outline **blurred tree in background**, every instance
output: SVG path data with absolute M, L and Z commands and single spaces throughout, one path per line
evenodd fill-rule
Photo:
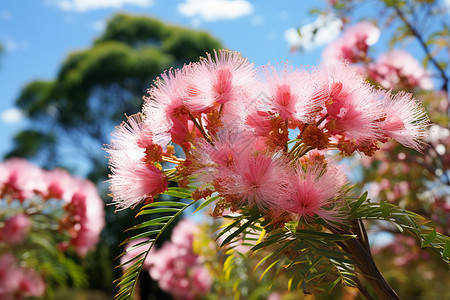
M 29 120 L 29 127 L 17 134 L 14 139 L 13 148 L 6 157 L 25 157 L 47 168 L 61 167 L 87 175 L 90 179 L 99 184 L 101 192 L 106 202 L 107 187 L 100 184 L 106 180 L 107 168 L 106 154 L 102 149 L 103 145 L 108 144 L 114 127 L 125 119 L 125 114 L 130 115 L 140 111 L 143 96 L 155 77 L 168 68 L 181 66 L 187 62 L 194 61 L 214 49 L 221 48 L 220 42 L 207 33 L 170 25 L 149 17 L 118 14 L 110 19 L 103 34 L 95 40 L 91 48 L 69 54 L 60 67 L 57 77 L 52 81 L 34 81 L 27 84 L 16 101 L 17 107 L 21 109 Z M 129 211 L 115 214 L 113 206 L 107 206 L 106 227 L 102 235 L 102 241 L 95 252 L 90 255 L 84 266 L 91 275 L 89 280 L 91 288 L 99 288 L 113 293 L 112 283 L 120 269 L 113 270 L 113 266 L 119 263 L 113 259 L 123 250 L 117 247 L 127 236 L 122 230 L 134 222 L 133 213 Z

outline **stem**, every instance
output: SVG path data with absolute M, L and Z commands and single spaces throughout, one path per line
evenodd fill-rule
M 375 291 L 380 300 L 400 300 L 400 298 L 385 279 L 377 267 L 374 261 L 369 248 L 366 230 L 361 220 L 352 221 L 352 232 L 344 232 L 347 234 L 356 234 L 359 239 L 351 239 L 340 243 L 341 247 L 350 254 L 360 270 L 362 275 Z M 356 282 L 358 288 L 363 295 L 367 297 L 367 291 L 361 283 Z
M 397 14 L 403 22 L 417 39 L 419 43 L 423 49 L 430 62 L 435 66 L 444 82 L 442 88 L 445 92 L 448 92 L 448 85 L 449 79 L 446 74 L 445 71 L 434 58 L 428 46 L 421 35 L 418 31 L 406 18 L 404 14 L 398 6 L 394 6 L 394 8 Z

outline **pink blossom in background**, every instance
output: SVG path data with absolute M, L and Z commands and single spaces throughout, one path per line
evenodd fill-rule
M 129 242 L 127 244 L 125 248 L 126 253 L 120 257 L 120 261 L 121 267 L 124 271 L 128 266 L 130 264 L 126 263 L 138 255 L 142 255 L 144 251 L 146 251 L 151 244 L 152 243 L 144 243 L 148 241 L 148 239 L 142 238 L 141 237 L 140 239 L 136 239 Z M 155 250 L 152 248 L 143 264 L 142 269 L 146 271 L 149 271 L 150 267 L 150 259 L 148 258 L 152 257 Z M 142 243 L 143 244 L 137 247 L 132 250 L 129 250 L 130 248 L 140 244 Z
M 191 300 L 206 294 L 210 289 L 212 283 L 212 279 L 207 268 L 203 264 L 203 259 L 194 253 L 192 245 L 195 233 L 198 229 L 197 225 L 191 221 L 187 220 L 181 220 L 173 230 L 171 240 L 164 243 L 162 247 L 158 249 L 152 249 L 147 260 L 150 266 L 149 272 L 151 277 L 158 282 L 161 289 L 170 294 L 176 299 Z
M 192 249 L 193 244 L 195 235 L 199 233 L 198 225 L 188 219 L 183 219 L 177 223 L 172 232 L 171 239 L 172 243 L 188 249 Z
M 82 256 L 86 255 L 88 251 L 92 250 L 98 242 L 100 237 L 100 234 L 105 224 L 104 208 L 104 204 L 98 193 L 95 185 L 90 181 L 78 178 L 77 183 L 78 191 L 75 192 L 69 205 L 68 211 L 72 214 L 71 216 L 76 222 L 74 225 L 74 233 L 71 238 L 71 243 L 74 247 L 77 253 Z
M 19 266 L 15 257 L 11 254 L 7 253 L 0 256 L 0 299 L 5 300 L 18 300 L 29 297 L 40 297 L 44 295 L 45 289 L 45 283 L 41 275 L 33 270 L 23 268 Z
M 72 176 L 66 171 L 57 169 L 50 171 L 45 171 L 23 159 L 14 158 L 0 163 L 0 170 L 6 170 L 6 176 L 2 175 L 2 197 L 8 197 L 22 201 L 28 200 L 39 201 L 44 203 L 49 199 L 62 200 L 65 213 L 61 220 L 55 220 L 59 225 L 59 229 L 68 232 L 71 238 L 71 243 L 79 255 L 84 255 L 98 243 L 100 233 L 104 226 L 104 204 L 98 193 L 96 186 L 88 180 Z M 24 240 L 30 226 L 30 219 L 25 215 L 16 215 L 5 222 L 5 226 L 0 229 L 3 241 L 11 243 L 18 243 Z M 51 206 L 51 210 L 60 208 L 60 206 Z
M 17 214 L 7 219 L 3 228 L 0 228 L 0 242 L 4 242 L 10 244 L 19 244 L 23 242 L 27 238 L 31 225 L 31 221 L 28 215 L 24 214 Z
M 19 158 L 12 158 L 2 163 L 7 175 L 4 178 L 2 195 L 8 195 L 18 200 L 23 201 L 31 197 L 37 193 L 42 193 L 46 187 L 45 182 L 43 179 L 43 170 L 27 161 L 27 160 Z
M 366 55 L 369 47 L 378 41 L 380 34 L 380 30 L 372 23 L 363 21 L 346 28 L 341 36 L 335 41 L 329 44 L 322 54 L 323 58 L 326 63 L 334 63 L 342 60 L 343 59 L 347 60 L 352 63 L 363 61 L 366 59 Z
M 425 71 L 417 60 L 409 53 L 403 50 L 397 49 L 383 54 L 374 62 L 369 65 L 367 69 L 368 75 L 381 85 L 383 87 L 387 89 L 409 89 L 420 88 L 425 90 L 429 90 L 433 89 L 433 83 L 429 74 Z

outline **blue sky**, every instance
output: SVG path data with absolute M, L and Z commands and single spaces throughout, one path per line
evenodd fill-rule
M 294 28 L 314 22 L 316 17 L 308 15 L 309 9 L 324 7 L 326 1 L 278 1 L 275 6 L 274 1 L 214 0 L 182 0 L 174 1 L 152 0 L 2 0 L 0 7 L 0 42 L 5 50 L 0 59 L 0 86 L 1 90 L 0 103 L 0 155 L 4 154 L 11 148 L 13 135 L 25 126 L 26 122 L 14 108 L 14 102 L 23 86 L 35 79 L 53 80 L 61 64 L 69 52 L 89 47 L 97 36 L 101 34 L 107 20 L 117 12 L 148 15 L 170 23 L 208 31 L 220 40 L 227 48 L 239 51 L 257 65 L 262 65 L 270 61 L 290 60 L 295 65 L 304 65 L 317 64 L 320 56 L 321 49 L 309 44 L 303 46 L 309 50 L 303 53 L 291 52 L 288 40 L 295 43 L 295 33 Z M 329 30 L 321 42 L 325 42 L 338 33 Z

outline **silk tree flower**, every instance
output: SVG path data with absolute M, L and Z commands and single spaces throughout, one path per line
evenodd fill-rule
M 156 79 L 153 86 L 148 91 L 148 96 L 144 98 L 144 104 L 143 111 L 146 117 L 146 123 L 151 124 L 153 134 L 154 134 L 155 143 L 159 144 L 165 147 L 174 136 L 186 136 L 185 130 L 188 126 L 192 127 L 191 120 L 187 120 L 192 116 L 197 116 L 201 113 L 209 111 L 213 103 L 213 99 L 207 99 L 201 96 L 201 90 L 195 85 L 194 78 L 194 70 L 199 68 L 196 64 L 185 65 L 182 69 L 171 70 L 164 72 L 160 77 Z M 185 138 L 180 141 L 178 138 L 178 143 L 182 143 Z
M 327 121 L 326 127 L 331 135 L 342 135 L 345 139 L 360 145 L 367 144 L 379 140 L 380 137 L 378 120 L 382 117 L 383 111 L 381 107 L 380 102 L 376 100 L 373 89 L 356 70 L 341 62 L 334 65 L 324 65 L 323 74 L 327 77 L 323 79 L 328 83 L 330 99 L 326 103 Z
M 206 58 L 202 58 L 198 63 L 194 73 L 192 75 L 194 85 L 198 90 L 197 101 L 209 103 L 213 102 L 217 109 L 221 110 L 221 118 L 223 123 L 227 126 L 234 123 L 243 123 L 245 120 L 245 112 L 258 95 L 254 93 L 257 84 L 254 67 L 246 58 L 243 58 L 239 52 L 226 50 L 222 49 L 211 54 L 207 54 Z
M 261 86 L 262 94 L 268 98 L 263 103 L 268 106 L 264 109 L 264 107 L 259 111 L 273 111 L 277 113 L 285 120 L 289 119 L 296 122 L 312 123 L 316 115 L 321 111 L 320 107 L 324 104 L 320 99 L 312 97 L 317 86 L 313 76 L 306 72 L 295 70 L 286 63 L 278 66 L 267 65 L 261 68 L 261 72 L 265 79 Z
M 18 300 L 29 297 L 43 297 L 45 290 L 45 283 L 40 274 L 32 270 L 19 267 L 16 258 L 11 254 L 7 253 L 0 256 L 0 298 L 6 300 Z
M 400 49 L 395 49 L 380 56 L 375 62 L 370 64 L 367 69 L 368 75 L 386 89 L 405 89 L 410 90 L 416 88 L 427 90 L 433 89 L 433 83 L 429 74 L 425 71 L 417 60 L 408 52 Z
M 326 63 L 335 63 L 340 61 L 343 59 L 347 60 L 352 63 L 364 61 L 369 47 L 377 42 L 380 35 L 380 31 L 377 26 L 369 22 L 363 21 L 348 27 L 338 39 L 327 46 L 323 53 L 323 58 Z
M 3 191 L 0 191 L 1 196 L 9 195 L 9 196 L 22 202 L 36 194 L 36 192 L 41 193 L 45 190 L 46 186 L 43 177 L 43 171 L 38 167 L 28 162 L 27 160 L 19 158 L 12 158 L 2 163 L 6 173 L 3 179 Z
M 228 168 L 219 168 L 216 175 L 218 185 L 219 195 L 232 197 L 242 204 L 246 204 L 250 206 L 256 206 L 263 211 L 277 206 L 277 202 L 287 196 L 287 175 L 288 171 L 287 166 L 283 159 L 274 157 L 268 154 L 258 153 L 244 152 L 237 156 L 232 165 Z
M 27 237 L 31 226 L 31 221 L 29 216 L 25 214 L 16 214 L 6 220 L 3 228 L 0 228 L 0 242 L 4 242 L 13 245 L 22 243 Z
M 381 99 L 385 113 L 384 121 L 381 124 L 381 131 L 384 135 L 394 139 L 405 146 L 416 150 L 420 152 L 422 151 L 424 143 L 423 141 L 428 134 L 428 128 L 430 124 L 429 119 L 424 109 L 421 105 L 410 93 L 400 92 L 394 95 L 389 92 L 379 91 L 377 95 Z
M 291 176 L 290 188 L 291 196 L 278 203 L 281 209 L 293 214 L 306 220 L 310 219 L 316 215 L 328 222 L 336 222 L 341 218 L 338 211 L 342 206 L 342 201 L 340 201 L 340 192 L 346 181 L 345 176 L 339 168 L 329 163 L 325 165 L 312 163 L 307 166 L 305 171 L 304 166 L 300 165 L 296 165 L 295 175 Z
M 203 259 L 194 253 L 192 244 L 195 231 L 198 230 L 197 225 L 188 220 L 184 220 L 179 223 L 175 227 L 170 241 L 165 242 L 161 248 L 154 250 L 149 254 L 148 259 L 150 266 L 149 272 L 151 277 L 158 282 L 161 289 L 169 293 L 176 299 L 184 299 L 191 300 L 207 294 L 210 289 L 212 282 L 211 276 L 208 270 L 203 264 Z
M 78 255 L 84 256 L 95 247 L 99 240 L 101 232 L 105 225 L 104 210 L 104 205 L 102 200 L 98 194 L 96 187 L 92 182 L 80 178 L 74 180 L 74 184 L 77 188 L 76 192 L 73 195 L 71 201 L 65 209 L 71 213 L 71 219 L 74 223 L 70 244 L 74 247 Z
M 115 139 L 112 140 L 110 147 L 106 149 L 110 156 L 110 166 L 112 174 L 109 181 L 113 199 L 120 209 L 133 207 L 144 200 L 152 197 L 167 190 L 167 182 L 163 173 L 153 163 L 146 160 L 146 149 L 153 141 L 150 134 L 146 130 L 146 126 L 143 122 L 141 115 L 135 115 L 128 118 L 128 122 L 123 122 L 116 130 L 114 134 Z

